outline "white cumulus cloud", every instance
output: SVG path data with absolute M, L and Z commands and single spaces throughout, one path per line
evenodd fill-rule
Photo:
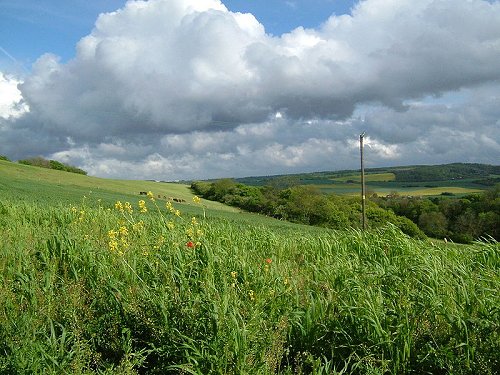
M 100 16 L 91 32 L 78 43 L 74 59 L 62 64 L 56 55 L 46 54 L 39 58 L 32 71 L 16 89 L 21 94 L 2 106 L 2 147 L 14 157 L 41 154 L 66 159 L 98 175 L 118 176 L 190 178 L 226 175 L 264 174 L 292 171 L 355 167 L 356 151 L 352 145 L 360 131 L 366 130 L 371 138 L 373 164 L 494 160 L 499 154 L 498 106 L 500 71 L 500 2 L 480 0 L 365 0 L 358 3 L 349 15 L 332 15 L 317 29 L 298 28 L 280 36 L 269 35 L 253 15 L 231 12 L 220 0 L 138 0 L 127 2 L 123 8 Z M 466 153 L 458 153 L 435 139 L 440 136 L 454 143 L 461 139 L 471 143 Z M 438 100 L 460 92 L 468 94 L 462 102 L 443 103 Z M 21 138 L 27 141 L 15 147 L 8 143 Z M 11 112 L 19 103 L 30 108 Z M 0 88 L 8 81 L 2 74 Z
M 21 92 L 18 88 L 20 81 L 12 77 L 7 76 L 0 72 L 0 118 L 7 119 L 13 119 L 17 118 L 21 116 L 25 113 L 29 111 L 29 109 L 26 103 L 24 103 L 23 98 Z

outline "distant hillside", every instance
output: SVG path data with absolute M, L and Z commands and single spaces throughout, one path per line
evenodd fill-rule
M 484 191 L 500 182 L 500 166 L 482 164 L 454 163 L 441 165 L 421 165 L 375 168 L 369 168 L 365 170 L 366 176 L 365 180 L 369 194 L 376 194 L 382 196 L 397 193 L 402 195 L 421 196 L 435 196 L 443 194 L 460 195 Z M 307 185 L 314 186 L 324 193 L 328 194 L 333 193 L 343 195 L 352 195 L 359 192 L 360 184 L 360 170 L 342 170 L 284 175 L 250 177 L 234 179 L 236 182 L 252 186 L 270 186 L 281 189 L 294 186 Z
M 423 165 L 369 168 L 365 169 L 366 174 L 375 174 L 392 173 L 396 177 L 392 180 L 399 182 L 429 182 L 462 179 L 476 179 L 479 181 L 483 179 L 496 179 L 500 178 L 500 165 L 491 165 L 472 163 L 451 163 L 453 164 L 433 165 Z M 337 179 L 356 175 L 360 173 L 358 169 L 354 170 L 349 170 L 329 171 L 306 173 L 282 175 L 260 176 L 240 178 L 236 178 L 235 181 L 249 185 L 257 186 L 282 184 L 283 185 L 299 185 L 327 183 Z
M 500 175 L 500 166 L 486 165 L 480 164 L 452 163 L 454 164 L 409 167 L 392 169 L 392 171 L 395 175 L 395 180 L 401 182 L 418 182 L 439 181 L 461 179 L 477 178 L 478 179 L 487 178 L 491 175 Z

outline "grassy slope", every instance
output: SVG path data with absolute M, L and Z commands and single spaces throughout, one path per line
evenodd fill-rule
M 74 203 L 80 201 L 85 196 L 106 201 L 133 199 L 140 199 L 139 191 L 151 191 L 157 196 L 184 199 L 188 204 L 194 196 L 187 185 L 171 183 L 158 183 L 150 181 L 122 180 L 105 179 L 48 169 L 0 161 L 0 193 L 13 195 L 25 198 L 32 198 L 36 200 L 48 200 L 65 203 Z M 236 209 L 212 201 L 204 201 L 204 205 L 209 209 L 231 212 L 237 212 Z
M 0 370 L 0 374 L 92 374 L 121 375 L 182 373 L 187 374 L 386 374 L 493 374 L 500 364 L 497 354 L 499 349 L 499 247 L 494 243 L 457 246 L 418 241 L 405 237 L 392 226 L 376 231 L 279 230 L 271 226 L 258 226 L 215 218 L 192 221 L 189 216 L 179 218 L 163 209 L 164 221 L 148 200 L 149 212 L 124 216 L 114 209 L 54 207 L 47 203 L 10 202 L 5 206 L 0 198 Z M 110 247 L 112 229 L 117 243 L 117 250 Z M 170 230 L 164 224 L 168 220 L 176 224 Z M 140 220 L 145 223 L 137 229 L 133 226 Z M 187 246 L 189 240 L 200 244 Z
M 0 199 L 45 203 L 56 205 L 80 204 L 84 199 L 86 205 L 97 207 L 99 205 L 111 206 L 118 200 L 129 201 L 133 204 L 146 197 L 138 195 L 140 191 L 152 191 L 156 197 L 161 196 L 160 202 L 166 201 L 162 197 L 184 199 L 185 203 L 175 203 L 176 207 L 189 214 L 202 215 L 202 210 L 191 202 L 193 195 L 188 185 L 173 183 L 160 183 L 149 181 L 104 179 L 60 171 L 24 165 L 0 160 Z M 238 209 L 220 203 L 207 200 L 201 200 L 207 216 L 215 216 L 237 221 L 241 221 L 257 225 L 266 225 L 284 228 L 298 228 L 302 227 L 314 232 L 318 228 L 298 225 L 273 219 L 262 215 L 244 212 Z
M 0 374 L 35 373 L 107 374 L 212 373 L 241 374 L 333 374 L 345 367 L 346 373 L 437 373 L 492 374 L 499 365 L 498 286 L 499 249 L 496 243 L 465 246 L 412 240 L 391 227 L 378 231 L 336 231 L 292 225 L 254 215 L 247 215 L 207 201 L 209 215 L 230 217 L 235 221 L 215 218 L 191 220 L 191 194 L 185 185 L 100 179 L 2 162 L 0 166 L 0 354 Z M 144 215 L 135 211 L 129 222 L 117 211 L 87 206 L 101 198 L 110 207 L 116 199 L 136 203 L 142 190 L 187 199 L 181 206 L 182 219 L 168 213 L 161 204 L 164 217 L 157 213 L 152 202 L 147 201 L 149 211 Z M 117 238 L 118 250 L 111 250 L 111 230 Z M 172 230 L 164 224 L 171 220 L 176 223 Z M 201 243 L 189 249 L 188 240 Z M 140 219 L 145 226 L 133 229 Z M 67 205 L 81 203 L 73 210 Z M 82 205 L 82 195 L 90 196 Z

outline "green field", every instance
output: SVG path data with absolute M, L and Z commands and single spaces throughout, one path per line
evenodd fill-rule
M 112 181 L 2 162 L 0 174 L 0 374 L 400 374 L 495 374 L 500 366 L 500 273 L 500 248 L 496 242 L 479 242 L 468 246 L 410 239 L 392 226 L 365 232 L 353 230 L 336 231 L 290 224 L 240 212 L 204 200 L 197 204 L 186 185 L 133 181 Z M 187 199 L 185 203 L 169 206 L 163 195 Z M 154 193 L 154 201 L 137 193 L 150 190 Z
M 418 166 L 375 168 L 367 169 L 365 175 L 365 181 L 368 193 L 383 196 L 391 194 L 418 196 L 435 196 L 447 193 L 461 196 L 484 191 L 493 186 L 496 182 L 500 182 L 498 172 L 500 167 L 487 165 L 455 163 L 446 165 L 428 166 Z M 281 176 L 251 177 L 236 180 L 249 185 L 274 185 L 282 183 L 286 186 L 301 185 L 316 186 L 322 193 L 329 194 L 355 195 L 360 193 L 361 175 L 360 171 L 349 170 L 345 171 L 305 173 L 301 174 Z M 402 179 L 401 172 L 408 173 Z
M 369 173 L 365 175 L 365 182 L 381 182 L 394 181 L 395 177 L 394 173 Z M 353 181 L 359 183 L 361 182 L 361 177 L 360 173 L 354 173 L 342 177 L 332 178 L 332 182 L 342 182 L 344 183 L 348 181 Z
M 400 195 L 411 196 L 436 196 L 441 195 L 444 193 L 450 193 L 454 195 L 463 195 L 485 191 L 484 189 L 453 186 L 447 186 L 450 184 L 443 184 L 444 186 L 425 187 L 422 183 L 422 186 L 406 186 L 403 184 L 383 184 L 367 182 L 366 187 L 368 195 L 375 194 L 379 196 L 384 196 L 396 193 Z M 337 183 L 329 185 L 325 184 L 313 185 L 314 186 L 324 193 L 328 194 L 355 195 L 360 194 L 361 189 L 359 184 L 351 183 Z

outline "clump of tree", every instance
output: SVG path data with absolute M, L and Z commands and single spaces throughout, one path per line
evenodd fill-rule
M 79 168 L 69 165 L 60 162 L 55 160 L 48 160 L 42 157 L 35 157 L 31 158 L 25 159 L 17 161 L 21 164 L 35 166 L 44 168 L 64 171 L 78 174 L 87 175 L 87 172 Z
M 281 189 L 275 186 L 250 186 L 236 182 L 231 179 L 223 179 L 215 182 L 192 182 L 191 187 L 194 192 L 206 199 L 217 201 L 249 211 L 263 214 L 292 222 L 336 229 L 342 229 L 350 227 L 361 228 L 361 206 L 358 198 L 323 194 L 313 186 L 294 186 Z M 391 211 L 382 209 L 373 202 L 369 202 L 367 206 L 367 216 L 370 227 L 375 228 L 391 223 L 397 226 L 405 233 L 413 237 L 425 238 L 425 236 L 415 223 L 404 217 L 398 216 Z
M 461 243 L 469 243 L 481 237 L 486 238 L 491 237 L 500 242 L 500 183 L 495 187 L 483 193 L 469 195 L 462 197 L 449 197 L 445 196 L 432 198 L 414 197 L 403 197 L 396 195 L 391 195 L 387 197 L 373 197 L 380 207 L 392 210 L 395 214 L 407 217 L 429 236 L 437 238 L 448 238 Z
M 4 155 L 0 155 L 0 160 L 7 161 L 11 162 L 9 161 L 11 161 L 8 157 Z

